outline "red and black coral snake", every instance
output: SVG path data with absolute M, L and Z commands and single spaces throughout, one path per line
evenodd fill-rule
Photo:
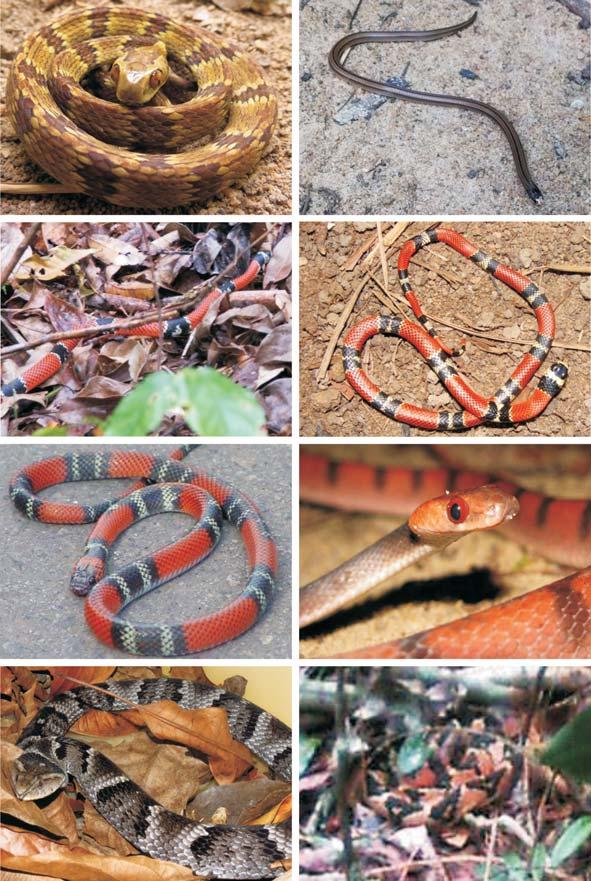
M 270 605 L 274 593 L 277 564 L 276 548 L 269 531 L 254 505 L 242 494 L 226 483 L 179 461 L 191 448 L 184 446 L 166 458 L 136 451 L 98 452 L 74 452 L 37 462 L 20 470 L 10 482 L 10 495 L 17 508 L 30 519 L 57 524 L 79 524 L 97 521 L 87 541 L 84 555 L 74 569 L 71 585 L 75 593 L 86 596 L 85 619 L 99 640 L 122 650 L 149 656 L 175 656 L 202 651 L 235 638 L 251 627 Z M 213 549 L 220 536 L 224 518 L 238 529 L 245 546 L 249 568 L 247 583 L 239 597 L 218 612 L 179 624 L 163 625 L 133 625 L 119 616 L 120 611 L 135 599 L 193 567 Z M 137 520 L 164 511 L 180 511 L 196 518 L 198 524 L 187 536 L 143 559 L 105 576 L 106 564 L 111 547 L 121 533 Z M 61 483 L 122 477 L 141 478 L 123 498 L 107 500 L 93 506 L 74 503 L 53 503 L 37 498 L 41 490 Z
M 368 91 L 390 98 L 396 98 L 413 102 L 454 107 L 480 113 L 491 119 L 498 125 L 509 142 L 518 175 L 530 199 L 536 204 L 543 203 L 543 194 L 533 179 L 529 170 L 525 151 L 516 130 L 505 114 L 489 104 L 468 98 L 416 91 L 396 86 L 390 83 L 375 81 L 357 74 L 343 66 L 342 60 L 345 52 L 361 44 L 431 41 L 458 33 L 473 24 L 477 16 L 476 11 L 469 19 L 461 23 L 438 29 L 419 31 L 374 31 L 353 33 L 344 37 L 333 46 L 329 55 L 329 64 L 334 73 L 351 83 Z
M 363 319 L 349 330 L 343 343 L 343 359 L 346 378 L 352 387 L 375 409 L 396 420 L 421 429 L 444 431 L 461 431 L 481 424 L 507 426 L 536 418 L 560 391 L 566 380 L 569 371 L 564 363 L 558 361 L 546 371 L 535 390 L 525 402 L 513 403 L 545 360 L 551 348 L 555 331 L 554 313 L 550 304 L 534 283 L 516 271 L 483 253 L 479 248 L 451 229 L 440 228 L 423 232 L 405 243 L 400 251 L 398 261 L 398 275 L 403 292 L 420 324 L 395 316 L 376 315 Z M 537 336 L 534 344 L 522 358 L 510 377 L 489 399 L 474 391 L 453 365 L 450 352 L 438 339 L 434 329 L 422 311 L 419 301 L 408 280 L 408 266 L 413 255 L 422 248 L 437 242 L 443 242 L 517 292 L 534 311 L 537 321 Z M 463 409 L 457 412 L 432 410 L 402 401 L 387 394 L 371 381 L 361 366 L 361 356 L 365 342 L 376 334 L 395 335 L 411 343 L 424 358 L 446 388 Z
M 226 294 L 243 289 L 252 282 L 260 270 L 270 259 L 270 253 L 261 251 L 256 253 L 244 273 L 232 279 L 226 279 L 203 299 L 196 308 L 186 315 L 163 322 L 162 335 L 164 339 L 176 339 L 187 336 L 202 322 L 212 304 L 221 297 Z M 5 397 L 29 393 L 57 373 L 66 362 L 74 348 L 81 342 L 79 338 L 71 338 L 57 343 L 48 354 L 25 370 L 23 374 L 2 386 L 2 393 Z M 118 328 L 112 332 L 118 336 L 158 338 L 160 334 L 159 322 L 152 322 L 132 328 Z M 104 328 L 107 334 L 109 326 L 115 322 L 116 318 L 88 318 L 87 327 Z
M 378 467 L 356 462 L 333 462 L 323 456 L 303 452 L 300 461 L 300 499 L 352 511 L 368 511 L 406 516 L 414 511 L 408 522 L 332 572 L 302 589 L 300 600 L 300 625 L 304 627 L 338 611 L 346 603 L 362 597 L 369 589 L 429 553 L 438 552 L 468 528 L 489 528 L 495 518 L 501 531 L 545 557 L 580 571 L 511 601 L 442 626 L 406 638 L 343 653 L 342 657 L 393 658 L 591 658 L 591 501 L 587 499 L 553 499 L 484 473 L 441 468 L 415 470 L 402 467 Z M 516 516 L 509 499 L 517 500 L 520 516 Z M 431 529 L 435 518 L 437 530 Z

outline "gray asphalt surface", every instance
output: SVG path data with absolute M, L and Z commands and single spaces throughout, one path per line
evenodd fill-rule
M 0 449 L 1 488 L 0 500 L 0 636 L 4 658 L 133 658 L 98 641 L 84 621 L 83 600 L 73 594 L 68 586 L 72 568 L 82 554 L 90 527 L 86 525 L 62 526 L 27 520 L 14 506 L 7 493 L 9 476 L 27 464 L 70 451 L 104 451 L 125 445 L 26 445 L 1 445 Z M 186 462 L 230 483 L 256 503 L 277 544 L 279 567 L 276 598 L 266 616 L 238 639 L 202 653 L 207 658 L 286 658 L 291 656 L 291 449 L 285 445 L 204 445 L 190 453 Z M 124 615 L 134 623 L 176 623 L 219 610 L 239 594 L 245 582 L 247 568 L 245 551 L 238 532 L 226 523 L 218 548 L 199 566 L 145 596 L 125 610 Z M 190 531 L 194 522 L 180 513 L 157 515 L 133 525 L 120 539 L 111 558 L 110 570 L 148 555 Z M 91 502 L 118 495 L 130 482 L 119 480 L 67 484 L 45 490 L 41 496 L 48 500 Z M 142 450 L 162 455 L 175 446 L 141 445 Z

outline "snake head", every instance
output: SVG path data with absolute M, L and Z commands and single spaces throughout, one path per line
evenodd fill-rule
M 100 581 L 104 573 L 104 561 L 94 557 L 84 556 L 79 561 L 75 567 L 72 574 L 70 584 L 71 589 L 77 596 L 86 596 L 98 581 Z
M 516 516 L 519 511 L 519 504 L 516 498 L 497 485 L 487 485 L 479 488 L 458 493 L 448 493 L 424 503 L 415 510 L 409 519 L 408 524 L 412 533 L 431 542 L 441 541 L 444 545 L 467 533 L 495 528 Z
M 43 755 L 36 752 L 25 752 L 14 760 L 11 769 L 11 774 L 13 789 L 18 798 L 22 800 L 34 800 L 44 798 L 63 788 L 67 784 L 68 776 L 59 766 Z
M 124 50 L 117 58 L 111 68 L 110 74 L 116 89 L 117 99 L 123 104 L 135 106 L 149 103 L 168 80 L 170 73 L 167 57 L 166 45 L 162 41 L 158 41 L 151 46 L 142 46 L 134 47 Z

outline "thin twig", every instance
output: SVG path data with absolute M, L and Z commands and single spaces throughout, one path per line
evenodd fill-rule
M 0 192 L 4 195 L 37 195 L 56 194 L 79 195 L 83 194 L 80 190 L 76 190 L 71 186 L 60 184 L 24 183 L 9 183 L 3 182 L 0 188 Z
M 27 249 L 31 244 L 35 238 L 41 227 L 41 222 L 36 222 L 32 224 L 24 235 L 22 241 L 18 244 L 10 258 L 2 268 L 0 275 L 0 284 L 4 284 L 9 278 L 14 269 Z
M 148 241 L 147 235 L 148 225 L 142 222 L 140 225 L 145 252 L 145 256 L 149 264 L 149 273 L 154 293 L 154 297 L 156 304 L 158 331 L 157 362 L 157 371 L 162 370 L 163 350 L 164 337 L 163 332 L 162 303 L 159 288 L 156 279 L 155 265 Z
M 347 322 L 356 304 L 358 298 L 369 279 L 369 275 L 365 275 L 357 287 L 347 303 L 334 330 L 326 349 L 316 376 L 317 383 L 324 379 L 328 371 L 339 337 Z

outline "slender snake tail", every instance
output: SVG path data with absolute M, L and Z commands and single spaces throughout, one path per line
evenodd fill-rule
M 534 181 L 529 170 L 524 148 L 514 127 L 508 118 L 503 113 L 487 103 L 467 98 L 410 90 L 379 82 L 359 75 L 344 67 L 342 61 L 343 56 L 347 51 L 359 45 L 369 43 L 434 41 L 460 32 L 473 24 L 477 16 L 476 11 L 469 19 L 461 23 L 437 29 L 421 31 L 368 31 L 352 33 L 339 40 L 332 48 L 329 54 L 329 64 L 334 73 L 353 84 L 371 92 L 390 98 L 394 98 L 421 103 L 455 107 L 480 113 L 490 118 L 500 127 L 510 144 L 517 173 L 530 199 L 536 204 L 542 204 L 543 194 Z

